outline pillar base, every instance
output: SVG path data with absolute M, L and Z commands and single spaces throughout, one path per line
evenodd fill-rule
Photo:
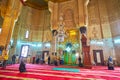
M 84 65 L 84 68 L 88 69 L 92 69 L 92 65 Z

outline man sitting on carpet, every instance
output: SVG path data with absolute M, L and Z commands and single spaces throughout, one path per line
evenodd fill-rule
M 111 56 L 109 56 L 108 61 L 108 70 L 114 70 L 114 67 L 113 60 Z
M 20 73 L 21 72 L 26 72 L 26 68 L 25 64 L 23 60 L 21 60 L 19 68 Z
M 4 50 L 3 53 L 3 63 L 2 68 L 5 69 L 7 64 L 8 58 L 8 54 L 6 50 Z

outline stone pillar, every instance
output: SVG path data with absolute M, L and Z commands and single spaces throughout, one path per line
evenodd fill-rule
M 78 13 L 79 17 L 78 18 L 79 24 L 78 25 L 80 26 L 85 25 L 85 15 L 84 4 L 84 0 L 76 0 L 78 3 Z
M 58 7 L 58 3 L 54 3 L 50 1 L 48 3 L 50 14 L 51 12 L 51 21 L 50 19 L 51 23 L 50 21 L 51 27 L 51 29 L 57 29 L 58 25 L 58 12 L 59 8 Z
M 92 68 L 92 66 L 90 56 L 90 46 L 87 46 L 87 38 L 85 34 L 86 32 L 86 27 L 82 26 L 84 27 L 80 27 L 80 31 L 82 35 L 80 36 L 82 36 L 81 39 L 82 46 L 83 60 L 83 64 L 85 68 Z
M 58 30 L 52 30 L 53 37 L 52 42 L 52 46 L 53 44 L 52 48 L 52 52 L 56 52 L 57 41 L 57 37 L 56 36 L 58 32 L 56 31 Z
M 14 26 L 20 12 L 21 6 L 20 1 L 14 0 L 10 0 L 8 4 L 8 6 L 6 10 L 6 14 L 5 14 L 3 23 L 2 27 L 2 31 L 0 37 L 0 45 L 3 45 L 7 51 L 8 49 L 8 45 L 9 47 L 11 37 L 14 29 Z

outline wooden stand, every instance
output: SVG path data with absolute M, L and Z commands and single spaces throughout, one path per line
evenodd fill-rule
M 83 62 L 85 68 L 92 68 L 91 60 L 90 55 L 90 46 L 87 46 L 87 39 L 85 35 L 83 33 L 82 35 L 82 40 L 81 38 L 82 46 L 83 58 L 84 59 Z

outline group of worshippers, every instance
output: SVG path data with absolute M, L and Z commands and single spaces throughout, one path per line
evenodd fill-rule
M 114 70 L 114 65 L 113 60 L 111 56 L 109 56 L 108 61 L 107 65 L 108 63 L 108 70 Z M 23 59 L 22 59 L 20 63 L 19 70 L 21 72 L 26 72 L 26 67 L 24 62 Z M 79 59 L 79 66 L 81 66 L 81 57 L 77 58 Z M 48 57 L 48 64 L 50 64 L 50 57 Z M 58 65 L 56 62 L 55 65 Z
M 7 63 L 9 57 L 7 53 L 8 52 L 3 52 L 4 54 L 2 56 L 3 60 L 2 65 L 2 69 L 6 69 Z M 23 59 L 20 60 L 19 71 L 22 72 L 26 72 L 26 68 L 25 63 Z M 12 64 L 15 64 L 16 56 L 14 54 L 12 57 Z
M 108 63 L 108 70 L 114 70 L 114 65 L 113 60 L 111 56 L 109 56 L 108 61 L 107 65 Z M 23 60 L 23 58 L 20 63 L 19 70 L 21 72 L 26 72 L 26 69 L 25 64 Z M 79 59 L 79 66 L 81 66 L 81 57 L 77 58 Z M 50 64 L 50 55 L 48 58 L 48 64 Z M 55 64 L 56 65 L 58 65 L 56 61 Z
M 21 57 L 19 67 L 19 71 L 22 72 L 26 72 L 26 65 L 24 60 L 23 57 Z M 114 70 L 114 65 L 113 60 L 111 56 L 109 56 L 107 64 L 108 68 L 108 70 Z M 6 67 L 7 62 L 8 58 L 8 54 L 6 53 L 4 53 L 3 60 L 4 58 L 3 63 L 3 64 L 2 68 L 5 69 Z M 15 62 L 16 56 L 14 54 L 12 57 L 12 63 L 15 64 Z M 79 62 L 79 66 L 81 66 L 81 57 L 78 58 Z M 48 64 L 50 64 L 50 55 L 48 58 Z M 54 63 L 56 65 L 58 65 L 57 60 L 55 60 Z M 55 57 L 55 59 L 56 59 L 56 58 Z
M 31 63 L 35 64 L 33 63 L 40 64 L 38 63 L 43 64 L 43 63 L 46 64 L 51 65 L 55 64 L 53 65 L 58 66 L 59 62 L 59 60 L 57 56 L 55 55 L 56 56 L 51 56 L 48 54 L 47 53 L 46 57 L 43 58 L 41 55 L 36 57 L 37 58 L 33 58 L 33 62 Z
M 19 64 L 20 62 L 19 67 L 19 71 L 22 72 L 26 72 L 26 65 L 23 57 L 20 57 L 20 61 Z M 17 63 L 15 62 L 16 60 L 16 55 L 13 55 L 12 58 L 12 64 L 13 64 Z

